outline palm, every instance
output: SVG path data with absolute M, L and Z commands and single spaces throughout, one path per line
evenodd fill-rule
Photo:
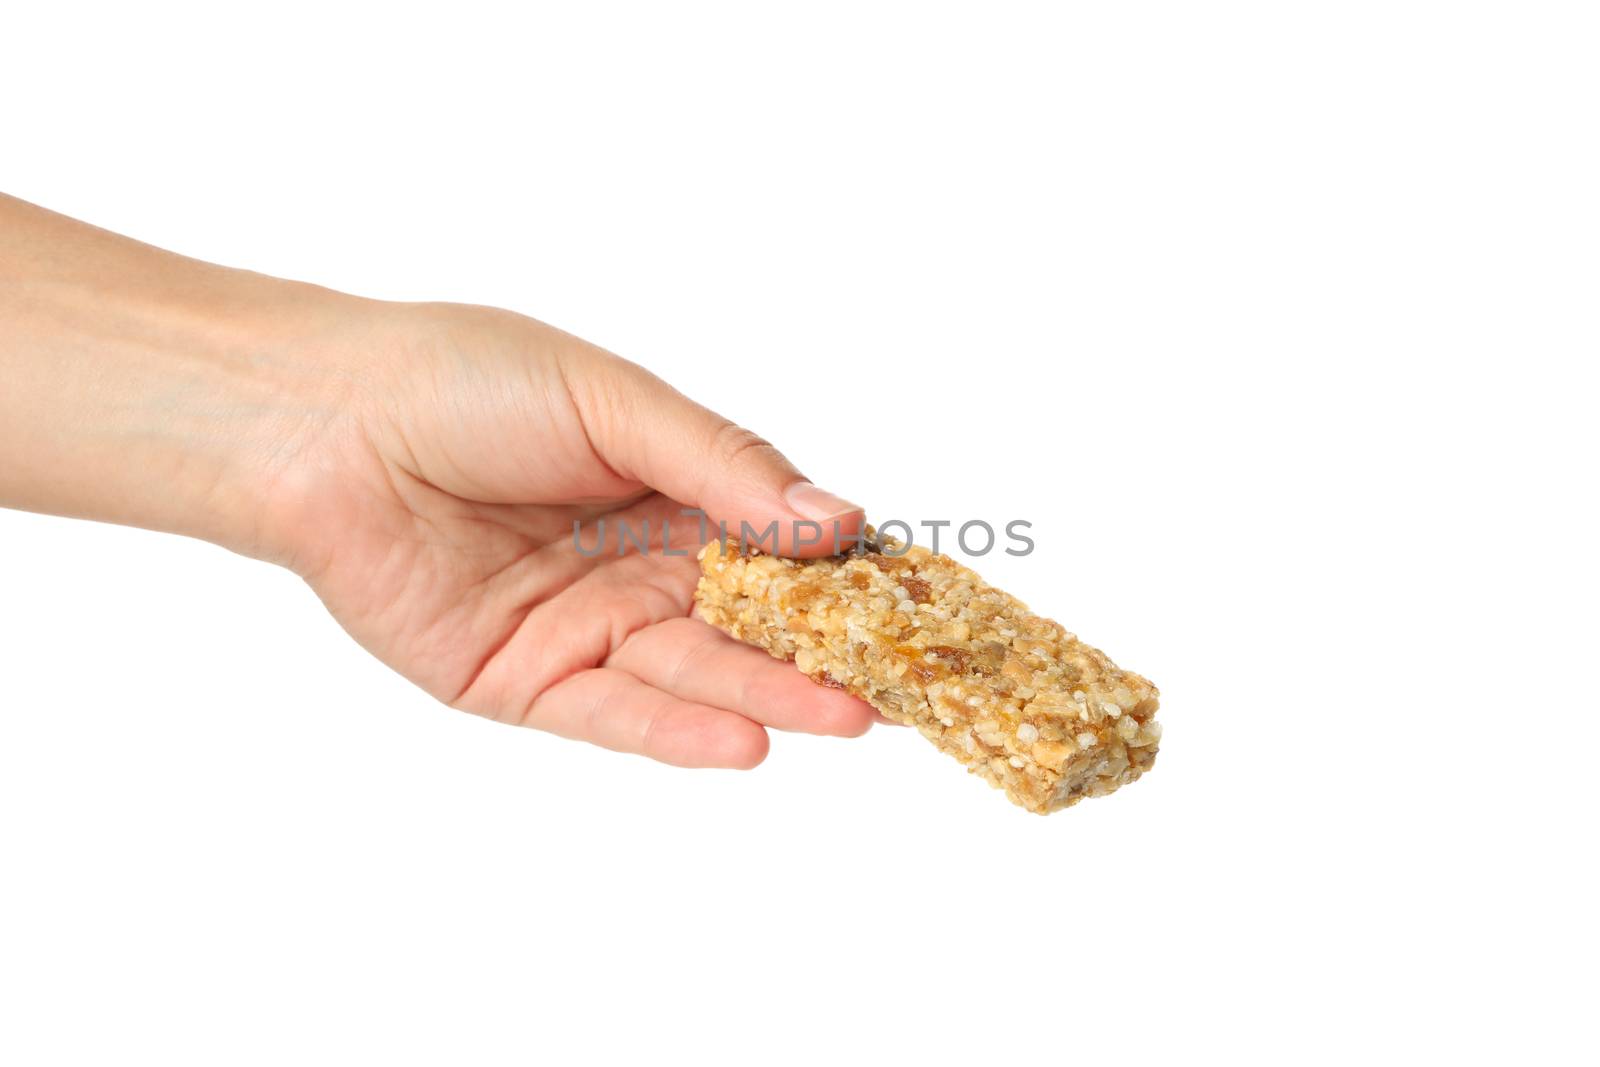
M 403 499 L 390 494 L 359 502 L 364 513 L 342 529 L 338 562 L 312 582 L 338 620 L 371 651 L 442 700 L 507 721 L 521 721 L 533 699 L 550 681 L 603 662 L 615 643 L 647 625 L 688 615 L 696 571 L 692 557 L 607 553 L 587 559 L 573 548 L 571 520 L 577 508 L 469 503 L 419 483 Z M 611 528 L 623 513 L 633 518 L 664 511 L 665 500 L 656 496 L 603 516 Z

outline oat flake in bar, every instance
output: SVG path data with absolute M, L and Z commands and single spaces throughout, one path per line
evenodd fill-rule
M 1046 813 L 1113 791 L 1137 778 L 1154 763 L 1160 734 L 1157 688 L 1141 676 L 1121 670 L 1101 653 L 946 556 L 884 538 L 881 544 L 896 555 L 877 552 L 802 561 L 757 554 L 732 538 L 703 547 L 696 600 L 700 616 L 732 636 L 788 660 L 818 682 L 843 688 L 866 700 L 888 718 L 917 728 L 924 736 L 1031 812 Z

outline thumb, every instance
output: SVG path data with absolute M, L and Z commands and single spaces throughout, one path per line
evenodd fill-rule
M 703 510 L 713 523 L 724 522 L 731 536 L 740 536 L 741 524 L 749 524 L 748 540 L 778 554 L 811 558 L 849 549 L 864 530 L 864 509 L 809 482 L 773 444 L 693 401 L 641 367 L 612 356 L 601 365 L 589 362 L 564 374 L 595 451 L 621 477 L 643 483 L 682 503 Z

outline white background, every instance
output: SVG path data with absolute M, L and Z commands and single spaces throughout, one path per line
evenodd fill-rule
M 27 5 L 0 27 L 0 188 L 183 253 L 379 296 L 504 304 L 608 345 L 780 443 L 818 482 L 870 505 L 874 517 L 1032 519 L 1038 552 L 981 561 L 983 573 L 1161 685 L 1166 736 L 1156 771 L 1126 791 L 1042 820 L 1015 809 L 906 731 L 881 728 L 858 742 L 782 736 L 752 774 L 677 771 L 446 711 L 362 654 L 293 576 L 201 544 L 130 530 L 0 512 L 0 1059 L 9 1063 L 710 1062 L 1024 1062 L 1509 1060 L 1593 1061 L 1596 685 L 1593 362 L 1600 351 L 1596 29 L 1589 4 L 1130 4 L 1038 7 L 566 5 L 557 13 L 488 5 Z

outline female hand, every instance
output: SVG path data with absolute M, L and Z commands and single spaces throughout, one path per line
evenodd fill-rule
M 691 618 L 701 524 L 682 510 L 695 507 L 731 526 L 780 524 L 780 552 L 814 556 L 862 530 L 861 509 L 813 486 L 770 444 L 694 403 L 639 367 L 540 323 L 508 312 L 470 306 L 386 304 L 185 260 L 0 196 L 0 375 L 14 387 L 0 394 L 0 504 L 196 534 L 298 571 L 360 644 L 442 701 L 468 711 L 684 766 L 754 767 L 768 751 L 766 727 L 845 736 L 863 734 L 875 718 L 869 706 Z M 616 554 L 616 523 L 650 534 L 649 550 Z M 590 551 L 601 519 L 608 529 L 605 551 L 587 556 L 574 545 L 575 520 Z M 795 522 L 823 524 L 822 544 L 796 544 Z
M 766 441 L 699 406 L 640 368 L 535 321 L 494 309 L 440 305 L 402 308 L 380 305 L 367 335 L 373 348 L 347 380 L 334 417 L 277 480 L 272 499 L 293 560 L 339 621 L 367 648 L 446 703 L 487 716 L 686 766 L 751 767 L 767 754 L 766 727 L 850 736 L 866 731 L 874 718 L 870 707 L 690 617 L 702 525 L 686 508 L 760 530 L 777 519 L 788 552 L 818 555 L 832 546 L 795 546 L 795 522 L 808 519 L 846 536 L 861 530 L 861 510 L 811 485 Z M 618 524 L 650 540 L 619 555 Z M 577 550 L 573 522 L 585 524 Z

